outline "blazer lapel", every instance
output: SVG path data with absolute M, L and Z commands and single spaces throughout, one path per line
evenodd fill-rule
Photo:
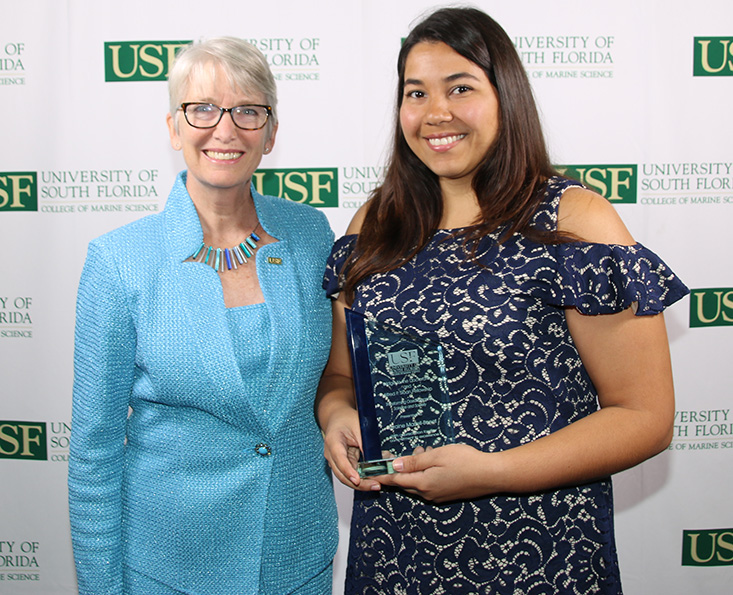
M 212 389 L 207 407 L 219 412 L 221 416 L 239 425 L 257 425 L 263 431 L 261 415 L 253 405 L 242 378 L 235 354 L 219 281 L 212 269 L 206 270 L 203 265 L 195 263 L 185 263 L 180 268 L 178 278 L 178 289 L 183 298 L 181 302 L 186 310 L 185 317 L 191 329 L 191 334 L 200 354 L 201 372 L 207 375 Z
M 303 333 L 298 331 L 307 323 L 302 307 L 303 299 L 301 292 L 296 260 L 292 252 L 292 243 L 287 236 L 288 225 L 282 222 L 274 230 L 274 225 L 281 216 L 271 204 L 261 199 L 260 195 L 253 191 L 256 206 L 261 225 L 267 233 L 279 240 L 277 242 L 263 246 L 257 250 L 258 275 L 270 318 L 270 336 L 271 356 L 267 372 L 268 378 L 294 378 L 298 378 L 298 361 L 293 357 L 293 353 L 304 353 L 302 347 Z M 268 427 L 275 429 L 283 423 L 287 423 L 296 389 L 272 394 L 276 385 L 282 387 L 284 383 L 266 382 L 267 402 L 277 403 L 277 407 L 272 407 L 267 422 Z
M 226 314 L 221 285 L 216 272 L 208 266 L 199 263 L 183 262 L 200 246 L 203 235 L 196 210 L 185 188 L 185 171 L 177 179 L 165 209 L 165 236 L 168 243 L 170 257 L 169 264 L 175 273 L 172 277 L 180 303 L 185 310 L 184 317 L 190 327 L 192 336 L 200 355 L 201 373 L 206 374 L 212 389 L 210 395 L 201 395 L 208 403 L 201 403 L 208 410 L 239 425 L 255 425 L 258 433 L 264 434 L 266 429 L 262 422 L 262 415 L 253 407 L 245 388 L 235 354 Z

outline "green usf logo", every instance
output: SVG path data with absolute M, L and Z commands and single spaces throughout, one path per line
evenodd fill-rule
M 733 288 L 716 288 L 712 289 L 697 289 L 691 290 L 690 301 L 690 327 L 727 326 L 733 325 Z
M 178 50 L 192 42 L 185 40 L 181 41 L 140 41 L 104 42 L 105 64 L 105 82 L 150 81 L 162 81 L 166 80 L 172 63 Z
M 714 529 L 710 530 L 683 530 L 682 566 L 714 566 L 733 565 L 733 529 Z
M 36 172 L 0 172 L 0 211 L 38 211 L 37 177 Z
M 278 196 L 295 202 L 304 203 L 318 208 L 338 207 L 338 173 L 336 168 L 310 168 L 308 169 L 259 169 L 253 176 L 253 182 L 257 191 L 263 194 Z
M 637 203 L 637 165 L 555 165 L 556 169 L 563 175 L 581 182 L 586 186 L 594 190 L 613 203 Z
M 733 37 L 694 37 L 694 43 L 693 66 L 693 76 L 733 76 Z
M 47 460 L 46 422 L 38 422 L 0 421 L 0 458 L 31 460 Z

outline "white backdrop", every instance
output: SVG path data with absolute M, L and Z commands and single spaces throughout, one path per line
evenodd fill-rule
M 180 155 L 170 149 L 165 124 L 167 63 L 177 42 L 231 34 L 254 41 L 268 57 L 279 83 L 281 124 L 274 152 L 263 160 L 262 187 L 323 208 L 338 236 L 380 177 L 391 127 L 397 52 L 414 19 L 434 5 L 420 0 L 276 0 L 219 4 L 189 1 L 0 0 L 0 593 L 53 595 L 76 592 L 65 499 L 71 395 L 74 306 L 78 280 L 89 239 L 162 207 L 177 171 L 184 167 Z M 612 199 L 636 239 L 658 252 L 694 292 L 667 313 L 677 392 L 675 436 L 669 451 L 615 478 L 618 546 L 626 594 L 733 593 L 733 519 L 730 508 L 733 426 L 730 352 L 733 320 L 733 271 L 729 230 L 733 211 L 733 109 L 733 7 L 729 0 L 619 0 L 615 2 L 478 0 L 474 3 L 502 23 L 521 53 L 537 94 L 553 159 Z M 351 495 L 338 486 L 343 543 L 336 560 L 334 593 L 341 594 Z

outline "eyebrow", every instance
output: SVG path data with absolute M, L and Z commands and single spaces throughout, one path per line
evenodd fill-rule
M 459 79 L 468 78 L 475 80 L 480 80 L 475 76 L 467 72 L 459 72 L 445 77 L 444 82 L 452 82 Z M 422 80 L 418 79 L 405 79 L 404 84 L 405 86 L 410 85 L 420 85 L 424 84 Z

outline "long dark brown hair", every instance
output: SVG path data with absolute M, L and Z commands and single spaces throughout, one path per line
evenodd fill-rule
M 408 146 L 399 122 L 399 114 L 404 94 L 404 77 L 406 60 L 413 47 L 420 42 L 443 42 L 459 54 L 482 68 L 497 92 L 499 100 L 499 132 L 471 182 L 481 208 L 481 221 L 464 231 L 467 245 L 503 226 L 502 240 L 517 231 L 544 241 L 553 241 L 555 233 L 533 229 L 530 224 L 539 202 L 543 183 L 556 173 L 550 162 L 535 102 L 528 78 L 512 42 L 502 27 L 484 12 L 473 8 L 443 8 L 431 14 L 414 27 L 404 42 L 398 58 L 398 83 L 393 147 L 384 182 L 370 196 L 355 249 L 346 266 L 344 291 L 349 300 L 353 298 L 355 287 L 363 279 L 372 274 L 391 270 L 410 260 L 430 239 L 442 218 L 442 200 L 438 177 L 421 162 Z

